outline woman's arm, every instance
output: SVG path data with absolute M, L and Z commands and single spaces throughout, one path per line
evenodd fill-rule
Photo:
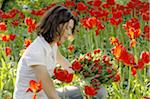
M 70 68 L 71 65 L 69 61 L 63 56 L 62 55 L 59 50 L 58 48 L 57 52 L 57 56 L 56 57 L 57 63 L 61 65 L 63 68 L 67 70 L 71 73 L 74 71 Z
M 50 78 L 47 70 L 45 66 L 35 65 L 32 66 L 32 67 L 38 80 L 41 80 L 42 81 L 42 85 L 43 89 L 46 94 L 48 98 L 49 99 L 60 99 L 56 92 L 56 90 L 53 83 L 52 79 Z

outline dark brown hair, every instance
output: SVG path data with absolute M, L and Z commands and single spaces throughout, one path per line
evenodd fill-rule
M 40 21 L 37 26 L 37 35 L 42 35 L 47 42 L 50 43 L 54 41 L 56 37 L 61 35 L 61 33 L 58 29 L 58 28 L 60 24 L 65 24 L 63 23 L 69 22 L 70 19 L 73 19 L 74 21 L 74 26 L 72 30 L 72 34 L 74 31 L 76 23 L 77 25 L 77 21 L 76 19 L 72 14 L 70 10 L 69 10 L 65 7 L 59 5 L 57 6 L 56 6 L 47 11 L 44 15 Z

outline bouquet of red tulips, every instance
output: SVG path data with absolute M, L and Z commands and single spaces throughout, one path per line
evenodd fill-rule
M 73 74 L 68 72 L 68 71 L 59 67 L 56 67 L 54 70 L 54 75 L 56 79 L 64 83 L 71 83 L 73 79 Z
M 76 59 L 73 62 L 71 68 L 76 72 L 74 73 L 80 76 L 81 80 L 80 84 L 83 80 L 84 83 L 83 92 L 84 93 L 86 97 L 93 96 L 95 96 L 97 94 L 97 90 L 99 90 L 101 85 L 104 84 L 108 84 L 114 81 L 118 81 L 120 80 L 120 76 L 118 72 L 116 67 L 112 65 L 111 60 L 110 62 L 110 57 L 102 53 L 100 49 L 96 49 L 92 52 L 89 52 L 85 54 L 80 56 Z

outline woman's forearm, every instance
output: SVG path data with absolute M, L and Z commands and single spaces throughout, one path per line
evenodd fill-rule
M 48 72 L 45 66 L 40 66 L 36 65 L 38 66 L 32 66 L 36 76 L 39 81 L 40 79 L 42 83 L 42 87 L 48 98 L 49 99 L 60 99 L 56 92 L 56 90 L 52 80 L 49 76 Z
M 61 65 L 65 70 L 66 68 L 69 72 L 73 72 L 74 71 L 70 68 L 71 64 L 64 56 L 63 57 L 59 51 L 58 49 L 57 56 L 57 63 Z
M 48 99 L 60 99 L 58 96 L 56 92 L 55 87 L 51 78 L 49 77 L 48 79 L 43 81 L 43 89 L 44 91 L 48 97 Z

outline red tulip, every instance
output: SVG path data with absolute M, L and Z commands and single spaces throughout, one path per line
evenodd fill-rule
M 101 7 L 108 9 L 110 8 L 110 5 L 106 3 L 105 3 L 101 5 L 103 6 Z
M 97 59 L 96 60 L 95 58 L 94 63 L 98 63 L 100 60 L 100 58 Z
M 34 20 L 30 17 L 26 18 L 25 17 L 25 21 L 26 25 L 29 25 L 27 26 L 32 25 L 33 21 Z
M 29 88 L 25 91 L 27 92 L 31 92 L 36 93 L 42 90 L 42 82 L 40 80 L 38 83 L 34 80 L 30 80 L 29 84 Z
M 138 62 L 138 67 L 139 69 L 143 69 L 144 67 L 144 63 L 142 59 L 139 59 Z
M 70 12 L 76 17 L 78 16 L 78 13 L 75 11 Z
M 104 55 L 102 61 L 108 66 L 112 66 L 111 62 L 110 64 L 109 62 L 110 58 L 108 56 Z
M 93 3 L 93 5 L 99 7 L 101 5 L 102 1 L 100 0 L 94 0 Z
M 25 91 L 28 92 L 33 92 L 34 94 L 34 95 L 32 99 L 36 99 L 36 94 L 42 90 L 42 82 L 40 80 L 38 84 L 36 81 L 32 80 L 30 80 L 29 84 L 29 88 Z
M 97 54 L 101 52 L 101 50 L 99 49 L 95 49 L 94 52 L 94 54 Z
M 89 18 L 87 21 L 87 25 L 88 23 L 90 27 L 90 24 L 92 28 L 97 25 L 97 21 L 96 17 L 91 17 L 93 18 Z
M 144 52 L 144 50 L 141 54 L 140 59 L 143 59 L 141 60 L 145 63 L 149 63 L 150 61 L 150 52 Z
M 89 52 L 85 54 L 87 55 L 85 56 L 91 57 L 89 58 L 93 58 L 92 54 Z
M 31 39 L 25 39 L 24 42 L 25 47 L 27 47 L 32 43 Z
M 4 19 L 8 19 L 9 17 L 9 13 L 3 13 L 1 17 Z
M 61 81 L 66 83 L 70 83 L 73 79 L 73 74 L 70 73 L 70 75 L 67 70 L 64 70 L 58 67 L 57 66 L 54 70 L 54 74 L 56 78 L 57 79 Z
M 14 26 L 18 26 L 19 22 L 19 20 L 15 20 L 10 23 Z
M 80 11 L 84 11 L 87 10 L 88 7 L 82 2 L 79 2 L 77 5 L 77 9 L 80 13 Z
M 47 10 L 51 8 L 52 7 L 49 7 L 45 8 L 47 7 L 43 8 L 39 10 L 34 10 L 34 8 L 31 12 L 31 14 L 33 14 L 37 16 L 42 16 Z
M 71 68 L 75 71 L 80 71 L 82 67 L 80 63 L 79 63 L 76 59 L 73 63 Z
M 127 32 L 126 33 L 132 41 L 132 39 L 136 39 L 140 36 L 141 30 L 139 29 L 129 28 Z
M 6 24 L 3 22 L 1 22 L 0 25 L 0 30 L 1 30 L 5 31 L 7 28 Z
M 150 25 L 145 25 L 144 28 L 144 32 L 146 33 L 150 33 Z
M 127 6 L 129 9 L 133 9 L 135 7 L 134 3 L 130 1 L 131 2 L 128 2 Z
M 108 74 L 111 74 L 112 72 L 112 70 L 108 68 L 107 71 Z
M 30 17 L 29 17 L 25 19 L 25 22 L 28 27 L 28 32 L 31 33 L 36 29 L 36 24 L 35 20 L 34 20 Z
M 140 24 L 137 18 L 131 18 L 131 19 L 127 21 L 123 28 L 126 30 L 131 29 L 129 28 L 134 28 L 136 30 L 140 28 Z
M 112 12 L 113 18 L 122 18 L 122 11 L 114 11 Z M 116 10 L 116 9 L 115 8 L 115 10 Z
M 80 20 L 84 27 L 90 29 L 94 28 L 96 26 L 101 25 L 100 20 L 98 23 L 98 19 L 97 21 L 96 17 L 91 17 L 93 18 L 83 18 Z
M 117 59 L 119 59 L 119 58 L 121 54 L 122 49 L 122 45 L 118 45 L 116 46 L 111 50 L 113 54 L 114 54 Z
M 74 45 L 73 46 L 72 44 L 68 46 L 68 50 L 71 52 L 73 52 L 75 48 Z
M 91 0 L 86 2 L 88 3 L 86 4 L 93 5 L 93 0 Z
M 10 47 L 6 47 L 5 50 L 6 57 L 7 55 L 8 57 L 11 53 L 11 48 Z
M 76 4 L 74 4 L 76 3 L 70 0 L 66 0 L 65 5 L 68 7 L 75 7 Z
M 21 19 L 24 19 L 25 17 L 24 13 L 22 12 L 19 13 Z
M 72 82 L 73 78 L 73 74 L 68 74 L 66 78 L 65 82 L 68 83 Z
M 150 21 L 150 13 L 148 12 L 144 12 L 142 15 L 142 19 L 145 21 Z
M 28 32 L 31 33 L 36 29 L 36 23 L 31 24 L 33 25 L 28 26 Z
M 97 37 L 99 35 L 99 31 L 98 27 L 95 31 Z
M 124 15 L 127 15 L 131 14 L 131 10 L 129 9 L 124 9 L 123 12 Z
M 120 81 L 120 74 L 116 74 L 114 78 L 115 83 L 116 82 Z
M 116 4 L 116 9 L 122 11 L 125 9 L 124 5 L 118 4 Z
M 136 74 L 136 68 L 131 68 L 132 74 L 134 77 Z
M 115 3 L 115 0 L 107 0 L 107 4 L 112 5 L 116 4 Z
M 105 28 L 105 26 L 99 21 L 101 20 L 97 20 L 97 26 L 98 30 L 101 30 Z
M 61 81 L 65 81 L 68 74 L 68 71 L 65 70 L 65 71 L 61 69 L 62 70 L 60 70 L 55 73 L 55 77 L 59 80 Z
M 85 90 L 86 95 L 93 96 L 95 96 L 97 93 L 95 89 L 96 88 L 94 88 L 91 86 L 85 86 L 84 92 Z
M 2 37 L 1 38 L 3 42 L 9 42 L 10 39 L 8 35 L 2 35 Z
M 121 61 L 125 64 L 130 65 L 134 65 L 135 64 L 135 60 L 133 54 L 128 53 L 125 47 L 120 44 L 120 45 L 115 46 L 111 51 L 112 51 L 112 52 L 115 56 L 117 60 Z
M 137 40 L 133 39 L 130 41 L 130 48 L 131 48 L 135 47 L 136 43 L 136 41 Z
M 150 26 L 149 25 L 145 25 L 144 27 L 144 31 L 142 37 L 143 35 L 143 39 L 144 38 L 148 41 L 150 42 Z
M 122 46 L 120 55 L 119 60 L 120 60 L 125 64 L 130 65 L 134 65 L 135 63 L 134 55 L 128 52 L 127 51 L 124 46 L 123 48 Z
M 113 45 L 117 45 L 121 44 L 118 38 L 112 37 L 109 38 L 111 44 Z
M 16 38 L 16 34 L 10 34 L 9 37 L 11 41 L 12 39 L 12 41 Z
M 110 22 L 112 25 L 116 25 L 116 26 L 120 24 L 122 22 L 122 18 L 117 19 L 113 17 L 111 19 L 110 17 Z
M 19 14 L 19 10 L 15 8 L 12 9 L 8 12 L 9 16 L 9 18 L 14 18 L 15 17 L 18 12 Z

